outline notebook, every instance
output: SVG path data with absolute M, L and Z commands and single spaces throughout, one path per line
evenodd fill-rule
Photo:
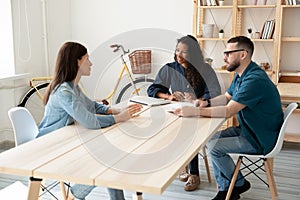
M 156 98 L 145 96 L 134 96 L 132 97 L 131 97 L 130 101 L 133 102 L 138 103 L 149 106 L 154 106 L 163 105 L 171 103 L 171 101 L 162 99 Z

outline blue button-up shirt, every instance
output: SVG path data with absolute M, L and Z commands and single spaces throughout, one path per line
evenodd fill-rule
M 283 120 L 283 115 L 279 92 L 274 84 L 263 70 L 255 63 L 252 61 L 242 74 L 241 77 L 236 73 L 227 92 L 232 96 L 232 100 L 247 106 L 238 113 L 238 120 L 245 136 L 250 142 L 254 146 L 264 154 L 269 153 L 273 148 L 276 142 Z

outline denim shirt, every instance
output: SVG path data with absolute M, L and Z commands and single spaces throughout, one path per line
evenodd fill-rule
M 115 123 L 114 117 L 111 115 L 94 115 L 97 114 L 106 114 L 109 107 L 91 100 L 82 92 L 78 86 L 76 86 L 71 82 L 64 82 L 50 94 L 48 102 L 45 108 L 44 116 L 39 126 L 39 133 L 37 137 L 43 136 L 48 133 L 63 127 L 74 123 L 75 120 L 81 125 L 89 129 L 97 129 L 106 127 L 111 125 Z

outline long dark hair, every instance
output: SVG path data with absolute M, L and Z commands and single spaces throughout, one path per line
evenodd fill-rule
M 78 70 L 78 60 L 80 60 L 86 53 L 87 55 L 87 48 L 82 45 L 78 43 L 74 42 L 67 42 L 63 44 L 58 53 L 53 79 L 49 85 L 46 91 L 43 102 L 46 105 L 48 101 L 50 95 L 52 91 L 56 90 L 62 83 L 72 81 L 76 78 Z
M 205 64 L 203 57 L 203 55 L 198 42 L 196 38 L 190 35 L 187 35 L 177 40 L 177 46 L 179 42 L 180 43 L 187 45 L 188 49 L 188 54 L 187 58 L 188 65 L 186 70 L 186 74 L 187 80 L 191 85 L 195 91 L 197 90 L 199 86 L 201 87 L 205 87 L 205 83 L 203 78 L 200 73 L 201 73 L 201 66 L 204 66 Z M 176 54 L 175 52 L 174 58 L 177 63 L 177 61 Z

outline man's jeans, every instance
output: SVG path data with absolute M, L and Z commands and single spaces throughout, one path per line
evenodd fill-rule
M 229 187 L 232 176 L 235 168 L 235 164 L 232 159 L 227 153 L 234 153 L 257 154 L 259 153 L 248 141 L 242 134 L 242 129 L 239 127 L 230 127 L 230 128 L 217 132 L 209 141 L 207 144 L 208 152 L 211 156 L 215 177 L 220 191 L 227 191 Z M 244 183 L 244 178 L 240 172 L 239 172 L 235 186 L 242 186 Z
M 74 196 L 77 199 L 84 200 L 85 198 L 96 186 L 85 185 L 79 184 L 75 184 L 75 185 L 71 187 L 71 192 Z M 108 188 L 108 192 L 110 197 L 110 200 L 125 200 L 123 192 L 123 190 L 114 189 Z

